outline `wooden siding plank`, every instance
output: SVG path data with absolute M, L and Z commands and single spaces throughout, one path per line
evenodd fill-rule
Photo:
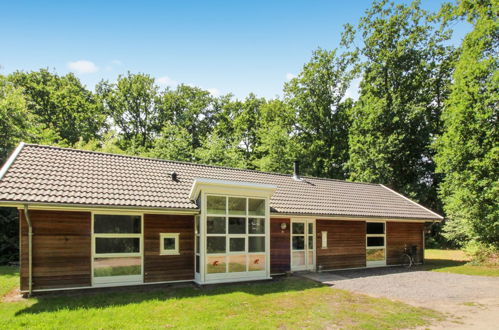
M 271 274 L 277 274 L 286 272 L 290 270 L 290 218 L 270 218 L 270 254 Z M 284 230 L 281 230 L 281 223 L 286 223 L 288 227 Z
M 176 281 L 194 279 L 194 216 L 187 215 L 144 214 L 144 282 L 151 282 Z M 179 255 L 160 255 L 160 233 L 179 233 Z
M 366 228 L 365 221 L 350 221 L 324 220 L 316 219 L 316 228 L 317 236 L 316 243 L 317 267 L 322 266 L 323 270 L 349 268 L 366 267 L 366 255 L 365 242 Z M 323 249 L 321 235 L 322 231 L 327 231 L 327 248 Z
M 387 242 L 387 264 L 392 265 L 401 264 L 401 256 L 404 250 L 405 245 L 416 245 L 418 248 L 418 254 L 415 262 L 422 262 L 424 250 L 423 243 L 423 237 L 424 223 L 396 222 L 387 222 L 386 236 Z
M 91 286 L 91 212 L 52 211 L 30 210 L 30 216 L 33 227 L 32 267 L 33 289 L 45 289 L 79 287 Z M 28 290 L 28 227 L 23 212 L 19 210 L 20 216 L 21 246 L 21 290 Z

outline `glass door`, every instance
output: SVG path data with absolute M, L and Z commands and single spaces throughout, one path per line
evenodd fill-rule
M 291 271 L 308 270 L 315 270 L 315 224 L 313 220 L 293 220 L 291 223 Z

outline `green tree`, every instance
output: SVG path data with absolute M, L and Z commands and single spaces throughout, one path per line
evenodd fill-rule
M 295 121 L 296 121 L 294 109 L 284 102 L 280 100 L 271 100 L 261 107 L 260 122 L 259 128 L 256 133 L 260 142 L 256 150 L 260 157 L 254 161 L 256 168 L 262 171 L 285 173 L 291 173 L 293 169 L 293 161 L 297 159 L 304 152 L 300 149 L 301 145 L 296 141 L 295 128 Z
M 248 168 L 246 161 L 244 151 L 236 145 L 228 143 L 221 135 L 218 130 L 216 130 L 203 139 L 202 146 L 195 150 L 195 154 L 198 162 L 204 164 L 223 166 L 238 168 Z
M 257 132 L 260 126 L 261 120 L 260 116 L 261 112 L 261 108 L 267 101 L 263 98 L 258 98 L 255 94 L 252 93 L 242 102 L 240 107 L 234 107 L 235 113 L 232 114 L 233 120 L 233 134 L 238 146 L 243 152 L 246 167 L 250 168 L 254 168 L 253 163 L 255 160 L 260 158 L 258 151 L 258 147 L 260 143 Z
M 0 75 L 0 164 L 3 164 L 9 154 L 16 146 L 20 142 L 24 139 L 33 124 L 31 118 L 32 117 L 27 108 L 27 104 L 23 95 L 22 89 L 15 86 L 4 77 Z
M 144 151 L 152 146 L 155 135 L 159 133 L 160 128 L 158 103 L 159 101 L 158 88 L 155 84 L 155 79 L 146 74 L 133 74 L 128 71 L 127 75 L 119 75 L 117 82 L 112 84 L 107 81 L 102 81 L 96 86 L 96 90 L 102 101 L 106 112 L 112 120 L 114 125 L 119 131 L 123 138 L 123 148 L 128 149 L 135 149 L 139 152 Z
M 38 70 L 40 71 L 26 72 L 17 71 L 9 75 L 8 79 L 16 86 L 22 89 L 27 101 L 27 108 L 32 114 L 37 116 L 37 121 L 42 124 L 41 130 L 51 131 L 52 139 L 59 138 L 55 142 L 74 144 L 82 138 L 86 141 L 99 137 L 105 122 L 106 117 L 102 112 L 101 104 L 92 92 L 86 89 L 76 77 L 71 73 L 64 76 L 60 76 L 45 69 Z
M 155 158 L 159 158 L 168 160 L 185 161 L 191 162 L 194 161 L 194 150 L 191 143 L 191 137 L 186 128 L 172 124 L 171 122 L 166 122 L 159 137 L 155 139 L 153 147 L 147 155 Z
M 296 111 L 296 127 L 297 141 L 301 146 L 302 155 L 301 156 L 303 172 L 315 176 L 342 179 L 346 178 L 345 165 L 348 159 L 348 141 L 349 121 L 347 112 L 352 103 L 344 100 L 346 91 L 350 84 L 353 77 L 351 67 L 352 57 L 344 55 L 337 55 L 337 50 L 329 51 L 319 49 L 314 52 L 311 60 L 305 64 L 301 73 L 285 85 L 284 89 L 286 102 Z
M 201 146 L 201 142 L 211 131 L 215 124 L 217 107 L 215 107 L 213 98 L 208 91 L 203 90 L 199 88 L 185 85 L 180 85 L 174 90 L 166 90 L 161 97 L 161 102 L 159 106 L 160 110 L 160 119 L 159 121 L 161 125 L 166 122 L 170 122 L 175 126 L 184 128 L 188 132 L 191 147 L 195 149 Z
M 364 45 L 359 49 L 362 62 L 360 68 L 362 75 L 359 100 L 350 112 L 352 122 L 349 136 L 350 154 L 348 165 L 351 180 L 386 184 L 432 208 L 439 209 L 436 191 L 440 178 L 434 174 L 434 152 L 431 146 L 435 137 L 441 130 L 440 116 L 444 101 L 448 94 L 448 87 L 452 71 L 453 48 L 444 45 L 450 34 L 445 25 L 434 21 L 435 16 L 421 9 L 419 1 L 415 1 L 408 5 L 376 1 L 361 20 L 358 29 Z
M 471 239 L 483 243 L 492 244 L 499 248 L 499 144 L 498 121 L 499 109 L 499 23 L 498 19 L 499 5 L 498 0 L 461 0 L 455 10 L 454 15 L 465 17 L 474 27 L 464 38 L 457 63 L 450 95 L 443 113 L 444 132 L 435 146 L 438 152 L 436 159 L 438 172 L 446 174 L 441 186 L 440 193 L 448 219 L 445 229 L 450 240 L 464 242 Z

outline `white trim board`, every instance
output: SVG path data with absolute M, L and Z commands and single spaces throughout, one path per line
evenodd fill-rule
M 21 142 L 12 153 L 7 160 L 3 166 L 0 170 L 0 180 L 2 179 L 9 169 L 25 145 L 25 143 L 23 142 Z

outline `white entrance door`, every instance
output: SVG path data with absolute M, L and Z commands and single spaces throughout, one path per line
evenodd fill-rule
M 310 270 L 315 270 L 315 224 L 314 220 L 292 220 L 291 225 L 291 271 Z

